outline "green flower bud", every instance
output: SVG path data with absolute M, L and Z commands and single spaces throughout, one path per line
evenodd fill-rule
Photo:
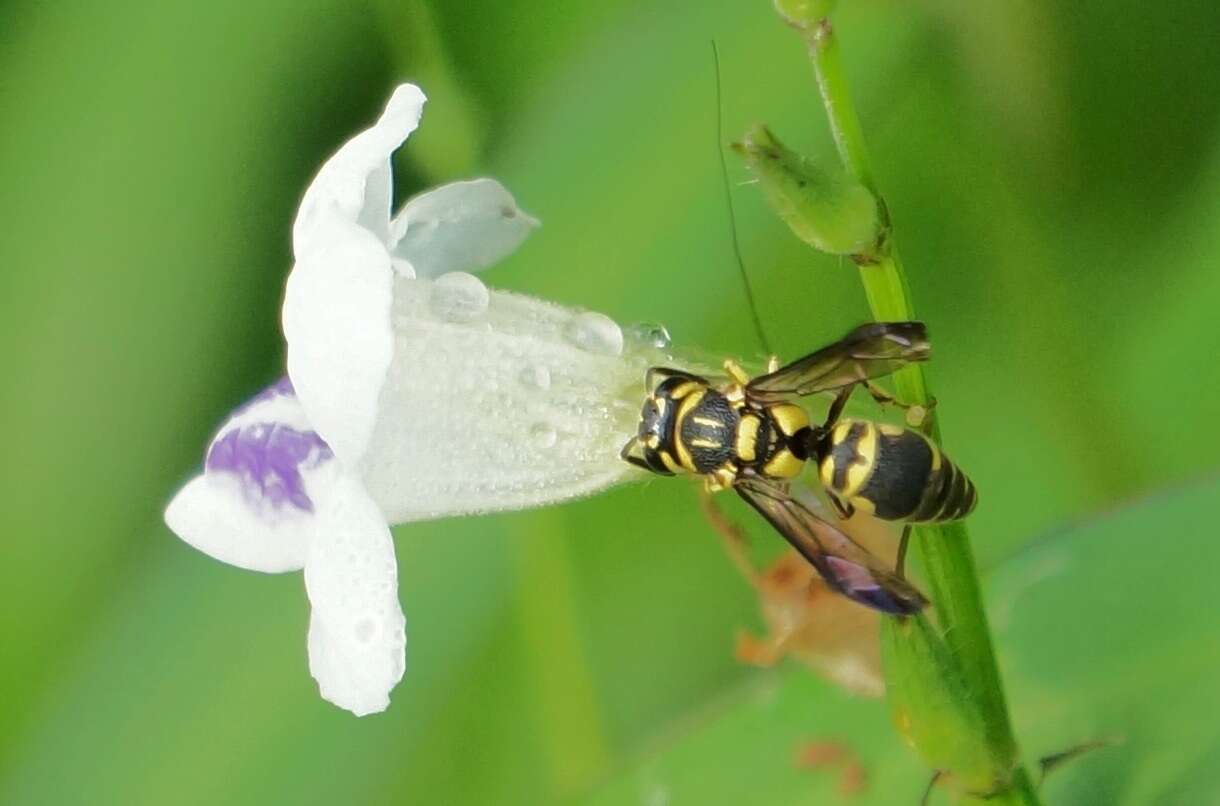
M 788 25 L 806 31 L 813 29 L 817 24 L 831 13 L 835 5 L 835 0 L 774 0 L 775 9 Z
M 925 617 L 921 615 L 912 618 L 883 620 L 881 641 L 888 696 L 895 724 L 900 733 L 931 768 L 952 774 L 954 782 L 965 791 L 989 792 L 997 785 L 997 761 L 989 756 L 984 739 L 985 726 L 948 648 Z
M 767 201 L 798 237 L 820 251 L 838 255 L 865 255 L 871 252 L 881 238 L 882 222 L 877 200 L 866 187 L 840 174 L 831 174 L 801 155 L 788 149 L 778 141 L 765 125 L 754 126 L 733 149 L 744 158 L 749 168 L 756 174 Z

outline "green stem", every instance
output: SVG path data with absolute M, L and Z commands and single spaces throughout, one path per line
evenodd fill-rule
M 983 604 L 976 566 L 966 526 L 961 522 L 947 525 L 919 527 L 914 531 L 937 615 L 940 636 L 946 644 L 969 694 L 981 713 L 981 735 L 962 739 L 984 742 L 993 766 L 991 777 L 999 786 L 988 803 L 1037 804 L 1039 800 L 1018 756 Z M 828 19 L 811 29 L 807 38 L 820 92 L 844 170 L 876 194 L 884 209 L 874 178 L 857 113 L 845 76 L 835 35 Z M 874 318 L 880 321 L 902 321 L 916 318 L 909 288 L 894 240 L 886 234 L 873 259 L 860 263 L 860 275 Z M 923 364 L 911 364 L 894 375 L 897 397 L 904 402 L 927 406 L 933 401 Z M 933 409 L 926 423 L 927 432 L 939 442 L 939 426 Z
M 812 29 L 807 37 L 823 104 L 827 114 L 836 146 L 843 166 L 852 177 L 876 193 L 876 189 L 859 119 L 850 93 L 840 59 L 839 48 L 828 18 Z

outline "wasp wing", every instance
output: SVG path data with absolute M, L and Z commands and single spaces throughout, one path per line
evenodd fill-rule
M 927 360 L 930 352 L 926 328 L 922 322 L 867 323 L 856 328 L 841 340 L 768 374 L 756 377 L 746 387 L 745 392 L 750 399 L 765 403 L 837 389 L 866 380 L 887 375 L 908 363 Z
M 756 510 L 799 552 L 806 558 L 821 575 L 829 587 L 859 603 L 888 614 L 905 615 L 919 612 L 927 603 L 925 597 L 913 586 L 883 566 L 881 562 L 842 531 L 817 515 L 782 489 L 758 478 L 740 479 L 734 487 L 742 498 Z

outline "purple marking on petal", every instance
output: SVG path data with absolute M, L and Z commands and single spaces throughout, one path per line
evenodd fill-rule
M 250 497 L 267 502 L 278 508 L 287 503 L 311 513 L 313 505 L 305 490 L 301 471 L 303 467 L 311 468 L 334 457 L 329 447 L 314 431 L 301 431 L 276 423 L 254 423 L 226 432 L 212 444 L 205 461 L 205 471 L 235 474 L 241 478 Z
M 231 416 L 242 414 L 255 406 L 281 396 L 290 396 L 295 397 L 295 390 L 289 377 L 283 376 L 271 385 L 265 388 L 252 398 L 234 410 Z
M 270 386 L 265 389 L 260 395 L 261 398 L 268 399 L 275 396 L 288 395 L 295 396 L 295 390 L 289 376 L 283 376 Z

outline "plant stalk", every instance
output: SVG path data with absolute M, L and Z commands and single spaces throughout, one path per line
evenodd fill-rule
M 985 743 L 993 769 L 989 771 L 996 788 L 989 793 L 988 803 L 1039 804 L 1030 777 L 1020 762 L 986 618 L 976 566 L 966 524 L 959 523 L 915 528 L 915 537 L 937 616 L 937 631 L 944 642 L 971 699 L 980 712 L 981 735 L 961 738 Z M 886 208 L 875 182 L 860 124 L 841 61 L 840 48 L 828 18 L 805 33 L 822 100 L 840 158 L 846 172 L 874 193 L 883 212 Z M 915 319 L 914 305 L 898 251 L 888 232 L 888 213 L 886 231 L 874 255 L 860 262 L 859 271 L 872 314 L 877 321 L 899 321 Z M 928 407 L 934 402 L 923 364 L 910 364 L 893 375 L 898 399 L 903 402 Z M 924 423 L 925 431 L 939 443 L 941 439 L 936 408 L 931 408 Z

